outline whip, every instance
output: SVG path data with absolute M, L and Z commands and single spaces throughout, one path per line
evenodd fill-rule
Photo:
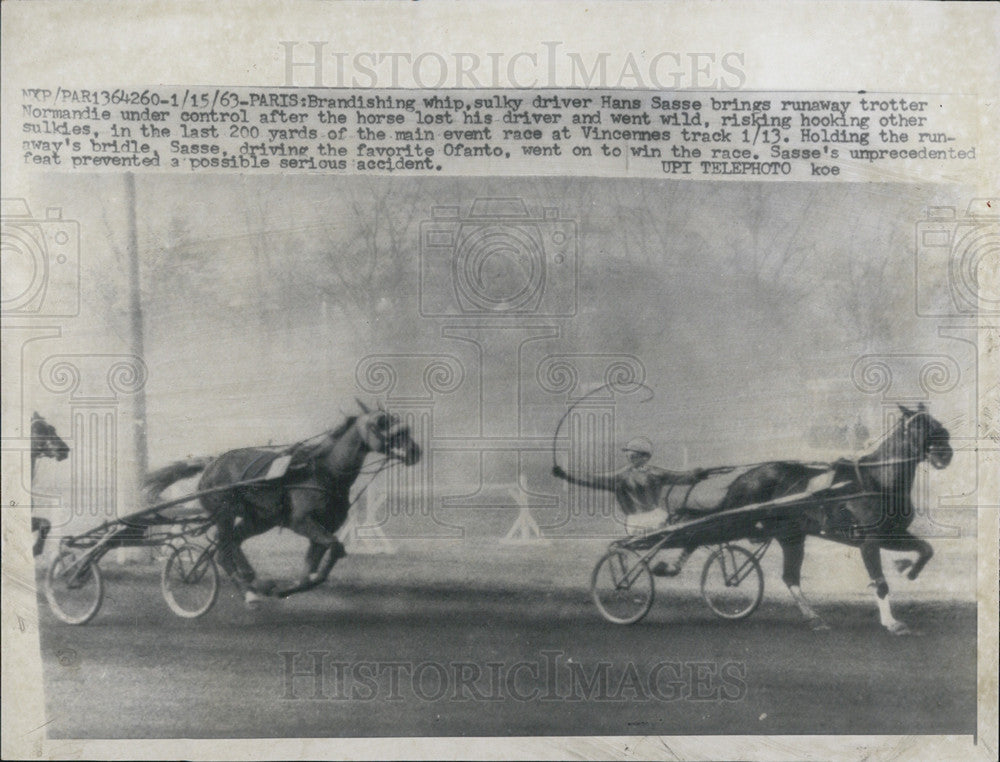
M 563 414 L 558 423 L 553 436 L 552 445 L 552 455 L 553 467 L 558 466 L 557 459 L 557 441 L 561 427 L 568 416 L 578 405 L 590 397 L 605 389 L 610 389 L 613 393 L 618 388 L 626 388 L 630 390 L 646 389 L 650 394 L 638 404 L 640 404 L 650 401 L 655 394 L 651 388 L 640 382 L 630 383 L 626 385 L 617 383 L 613 382 L 607 382 L 589 392 L 573 402 L 566 410 Z

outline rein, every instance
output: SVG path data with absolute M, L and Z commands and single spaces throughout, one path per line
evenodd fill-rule
M 876 461 L 862 462 L 863 455 L 857 458 L 844 459 L 854 467 L 858 481 L 862 481 L 861 468 L 877 468 L 887 466 L 922 462 L 926 456 L 925 452 L 913 456 L 880 459 Z M 568 415 L 581 403 L 591 396 L 609 387 L 613 390 L 614 384 L 610 382 L 602 385 L 576 400 L 563 414 L 558 423 L 552 441 L 552 452 L 553 466 L 557 466 L 557 441 L 561 427 Z M 721 475 L 737 470 L 748 469 L 767 464 L 774 461 L 762 461 L 750 464 L 718 466 L 702 470 L 707 475 Z M 910 424 L 920 416 L 930 416 L 926 410 L 919 410 L 901 423 L 904 435 L 908 432 Z M 885 433 L 876 443 L 876 448 L 893 435 L 894 429 Z M 832 463 L 816 461 L 802 464 L 832 468 Z M 644 388 L 652 392 L 647 385 L 639 383 L 636 388 Z M 651 399 L 652 395 L 644 401 Z
M 388 470 L 402 462 L 396 458 L 386 457 L 372 473 L 371 479 L 356 493 L 349 503 L 349 507 L 353 507 L 364 493 L 371 485 L 380 473 Z
M 859 459 L 849 461 L 860 467 L 869 468 L 910 463 L 915 461 L 919 462 L 924 459 L 925 455 L 915 455 L 904 458 L 894 458 L 870 462 L 863 462 Z
M 363 470 L 359 472 L 359 476 L 371 474 L 371 477 L 349 502 L 348 509 L 353 507 L 381 473 L 399 465 L 402 461 L 397 458 L 391 457 L 383 456 L 383 460 L 373 469 L 368 471 Z M 300 490 L 312 491 L 327 494 L 328 490 L 326 488 L 316 485 L 303 485 L 290 484 L 282 486 L 285 491 Z
M 860 457 L 851 461 L 860 479 L 860 468 L 876 468 L 884 466 L 909 464 L 915 462 L 921 462 L 926 458 L 926 453 L 920 453 L 920 454 L 904 457 L 887 458 L 869 462 L 862 462 Z M 901 423 L 902 432 L 905 437 L 908 434 L 910 425 L 915 419 L 921 416 L 929 416 L 928 412 L 924 410 L 919 410 L 911 416 Z M 878 447 L 887 440 L 894 432 L 894 430 L 890 430 L 879 439 L 876 445 Z

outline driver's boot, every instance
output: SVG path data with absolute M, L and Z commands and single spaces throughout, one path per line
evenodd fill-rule
M 657 563 L 651 570 L 654 575 L 664 577 L 670 577 L 677 576 L 681 571 L 685 563 L 691 554 L 691 551 L 686 550 L 682 550 L 675 563 L 671 564 L 664 562 Z
M 678 564 L 670 564 L 661 561 L 654 566 L 651 570 L 655 576 L 664 577 L 673 577 L 678 575 L 681 570 L 681 566 Z

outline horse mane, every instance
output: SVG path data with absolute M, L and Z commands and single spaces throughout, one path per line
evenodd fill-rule
M 36 412 L 32 416 L 30 429 L 31 449 L 33 455 L 36 455 L 42 451 L 44 445 L 49 443 L 54 440 L 61 441 L 61 440 L 54 426 Z
M 357 414 L 352 416 L 348 416 L 343 422 L 328 433 L 329 437 L 334 440 L 338 439 L 346 433 L 355 424 L 358 419 Z
M 866 463 L 880 460 L 894 456 L 896 450 L 901 444 L 900 437 L 905 429 L 906 420 L 904 416 L 888 427 L 872 448 L 857 459 L 858 463 Z
M 905 436 L 909 422 L 918 416 L 926 416 L 929 421 L 940 424 L 934 419 L 930 415 L 927 411 L 922 409 L 903 414 L 894 424 L 889 427 L 870 452 L 864 454 L 857 461 L 861 463 L 869 463 L 880 460 L 902 457 L 899 452 L 905 445 Z
M 290 450 L 294 462 L 299 463 L 315 459 L 324 455 L 332 448 L 335 442 L 349 431 L 358 420 L 358 416 L 354 415 L 346 418 L 343 422 L 320 437 L 315 437 L 295 444 Z

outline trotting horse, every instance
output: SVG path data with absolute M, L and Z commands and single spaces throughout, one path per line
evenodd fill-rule
M 70 449 L 66 442 L 58 435 L 54 427 L 36 412 L 32 415 L 31 426 L 31 481 L 33 486 L 38 460 L 45 458 L 52 458 L 58 461 L 64 461 L 68 456 Z M 51 529 L 51 524 L 47 519 L 31 515 L 31 530 L 33 534 L 37 533 L 33 546 L 33 555 L 37 556 L 41 554 L 47 536 Z
M 291 448 L 287 474 L 278 479 L 201 496 L 200 501 L 218 528 L 218 560 L 244 594 L 247 605 L 255 605 L 264 594 L 283 597 L 323 584 L 335 562 L 346 553 L 334 533 L 344 524 L 351 504 L 349 494 L 369 453 L 383 454 L 390 461 L 411 465 L 421 458 L 421 449 L 399 418 L 383 409 L 371 410 L 358 400 L 363 414 L 349 417 L 335 429 Z M 310 540 L 303 576 L 298 582 L 281 589 L 256 579 L 256 573 L 240 547 L 247 540 L 277 526 L 286 527 Z M 206 464 L 191 460 L 188 467 L 175 470 L 184 477 L 203 469 L 197 490 L 205 491 L 260 477 L 281 453 L 272 448 L 243 448 L 224 453 Z
M 881 549 L 917 552 L 916 560 L 898 560 L 896 566 L 914 581 L 934 553 L 930 544 L 908 532 L 915 515 L 911 495 L 917 466 L 926 459 L 936 470 L 948 467 L 953 456 L 947 429 L 930 415 L 921 402 L 916 411 L 900 406 L 901 418 L 877 449 L 857 460 L 842 460 L 832 464 L 834 483 L 849 483 L 843 498 L 816 501 L 778 512 L 773 518 L 748 518 L 748 525 L 740 527 L 738 518 L 727 530 L 751 537 L 777 539 L 783 551 L 783 579 L 804 617 L 816 629 L 829 629 L 801 593 L 800 581 L 806 535 L 812 535 L 858 547 L 875 591 L 881 624 L 894 634 L 908 634 L 909 628 L 893 616 L 881 560 Z M 783 461 L 759 464 L 735 479 L 728 489 L 719 512 L 757 503 L 765 503 L 806 491 L 810 480 L 825 469 L 802 463 Z M 671 575 L 678 572 L 681 564 L 701 542 L 686 545 L 676 565 L 667 572 Z

